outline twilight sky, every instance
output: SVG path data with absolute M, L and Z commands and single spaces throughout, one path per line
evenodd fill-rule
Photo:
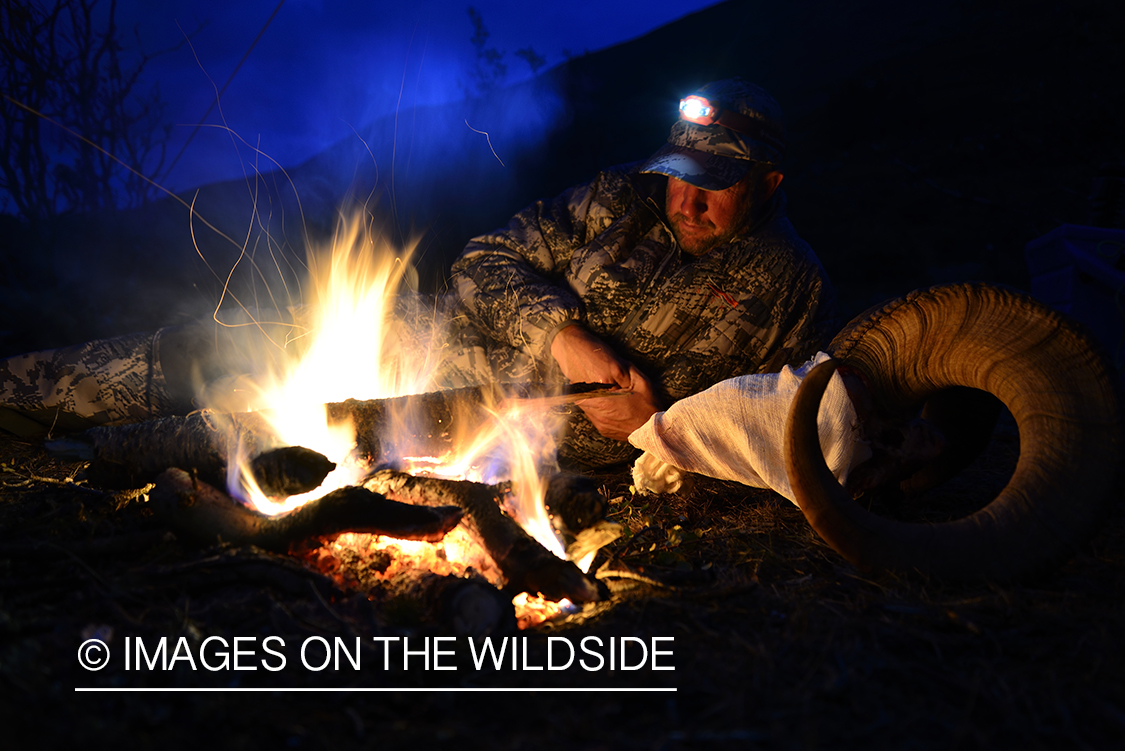
M 490 35 L 486 45 L 504 53 L 508 84 L 529 77 L 532 69 L 514 52 L 529 47 L 546 60 L 545 70 L 573 56 L 624 42 L 712 4 L 715 0 L 573 0 L 541 3 L 524 0 L 417 0 L 413 2 L 384 2 L 377 0 L 286 0 L 221 98 L 225 123 L 287 167 L 296 164 L 374 118 L 412 105 L 438 103 L 462 98 L 468 79 L 468 69 L 475 59 L 468 6 L 477 8 Z M 132 45 L 131 28 L 136 27 L 146 51 L 173 47 L 187 32 L 202 27 L 187 46 L 151 61 L 145 82 L 158 82 L 174 128 L 170 162 L 279 4 L 277 0 L 165 0 L 156 4 L 125 0 L 118 5 L 118 20 L 125 43 Z M 164 184 L 176 190 L 243 175 L 227 136 L 220 130 L 204 128 L 197 135 Z M 222 123 L 216 110 L 206 122 Z

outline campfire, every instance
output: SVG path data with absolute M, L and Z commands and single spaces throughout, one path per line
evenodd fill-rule
M 90 430 L 77 442 L 55 443 L 56 450 L 83 453 L 93 477 L 137 484 L 153 480 L 153 506 L 178 533 L 202 542 L 226 541 L 300 555 L 312 565 L 342 576 L 342 562 L 360 563 L 366 577 L 352 586 L 408 587 L 439 603 L 445 619 L 465 633 L 487 633 L 513 614 L 524 628 L 599 597 L 597 586 L 585 576 L 599 547 L 615 537 L 615 526 L 604 521 L 606 502 L 587 478 L 558 473 L 554 437 L 561 424 L 553 406 L 603 394 L 595 387 L 577 385 L 564 394 L 544 394 L 530 388 L 494 385 L 442 390 L 433 384 L 445 344 L 441 316 L 408 289 L 409 258 L 381 247 L 369 225 L 358 218 L 342 225 L 330 248 L 310 255 L 306 300 L 281 338 L 255 314 L 248 317 L 264 350 L 251 358 L 267 367 L 208 388 L 204 409 L 187 416 Z

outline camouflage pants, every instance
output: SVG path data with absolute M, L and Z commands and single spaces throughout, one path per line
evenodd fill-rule
M 160 365 L 161 331 L 98 340 L 75 346 L 20 355 L 0 361 L 0 430 L 21 437 L 30 437 L 47 433 L 53 428 L 64 431 L 100 424 L 133 421 L 172 413 L 175 408 Z
M 245 326 L 245 320 L 236 320 L 230 329 L 210 323 L 162 328 L 154 332 L 129 334 L 56 349 L 33 352 L 0 360 L 0 432 L 26 438 L 84 429 L 96 425 L 125 423 L 190 412 L 195 406 L 193 399 L 202 386 L 229 373 L 249 372 L 252 357 L 277 349 L 264 347 L 262 341 L 283 339 L 292 326 L 290 313 L 275 313 L 261 318 L 275 323 Z M 279 327 L 280 318 L 289 319 Z

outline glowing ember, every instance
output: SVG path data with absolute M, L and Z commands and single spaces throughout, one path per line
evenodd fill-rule
M 470 567 L 495 584 L 502 581 L 502 574 L 488 555 L 473 541 L 461 527 L 457 527 L 439 543 L 399 540 L 381 536 L 349 533 L 340 536 L 332 543 L 335 549 L 349 549 L 363 553 L 382 551 L 393 553 L 391 565 L 382 575 L 389 578 L 404 568 L 423 568 L 439 575 L 468 575 Z
M 561 614 L 569 614 L 577 611 L 576 607 L 567 599 L 555 602 L 525 593 L 521 593 L 512 600 L 516 610 L 518 628 L 522 630 L 536 626 Z

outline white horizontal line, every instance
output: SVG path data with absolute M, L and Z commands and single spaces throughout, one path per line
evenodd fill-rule
M 593 687 L 579 688 L 549 687 L 508 688 L 498 687 L 451 687 L 447 688 L 389 687 L 341 687 L 337 688 L 307 687 L 195 687 L 170 687 L 166 688 L 150 687 L 76 687 L 74 692 L 105 693 L 282 693 L 355 692 L 398 693 L 528 693 L 533 692 L 556 693 L 629 693 L 678 692 L 678 688 L 655 688 Z

